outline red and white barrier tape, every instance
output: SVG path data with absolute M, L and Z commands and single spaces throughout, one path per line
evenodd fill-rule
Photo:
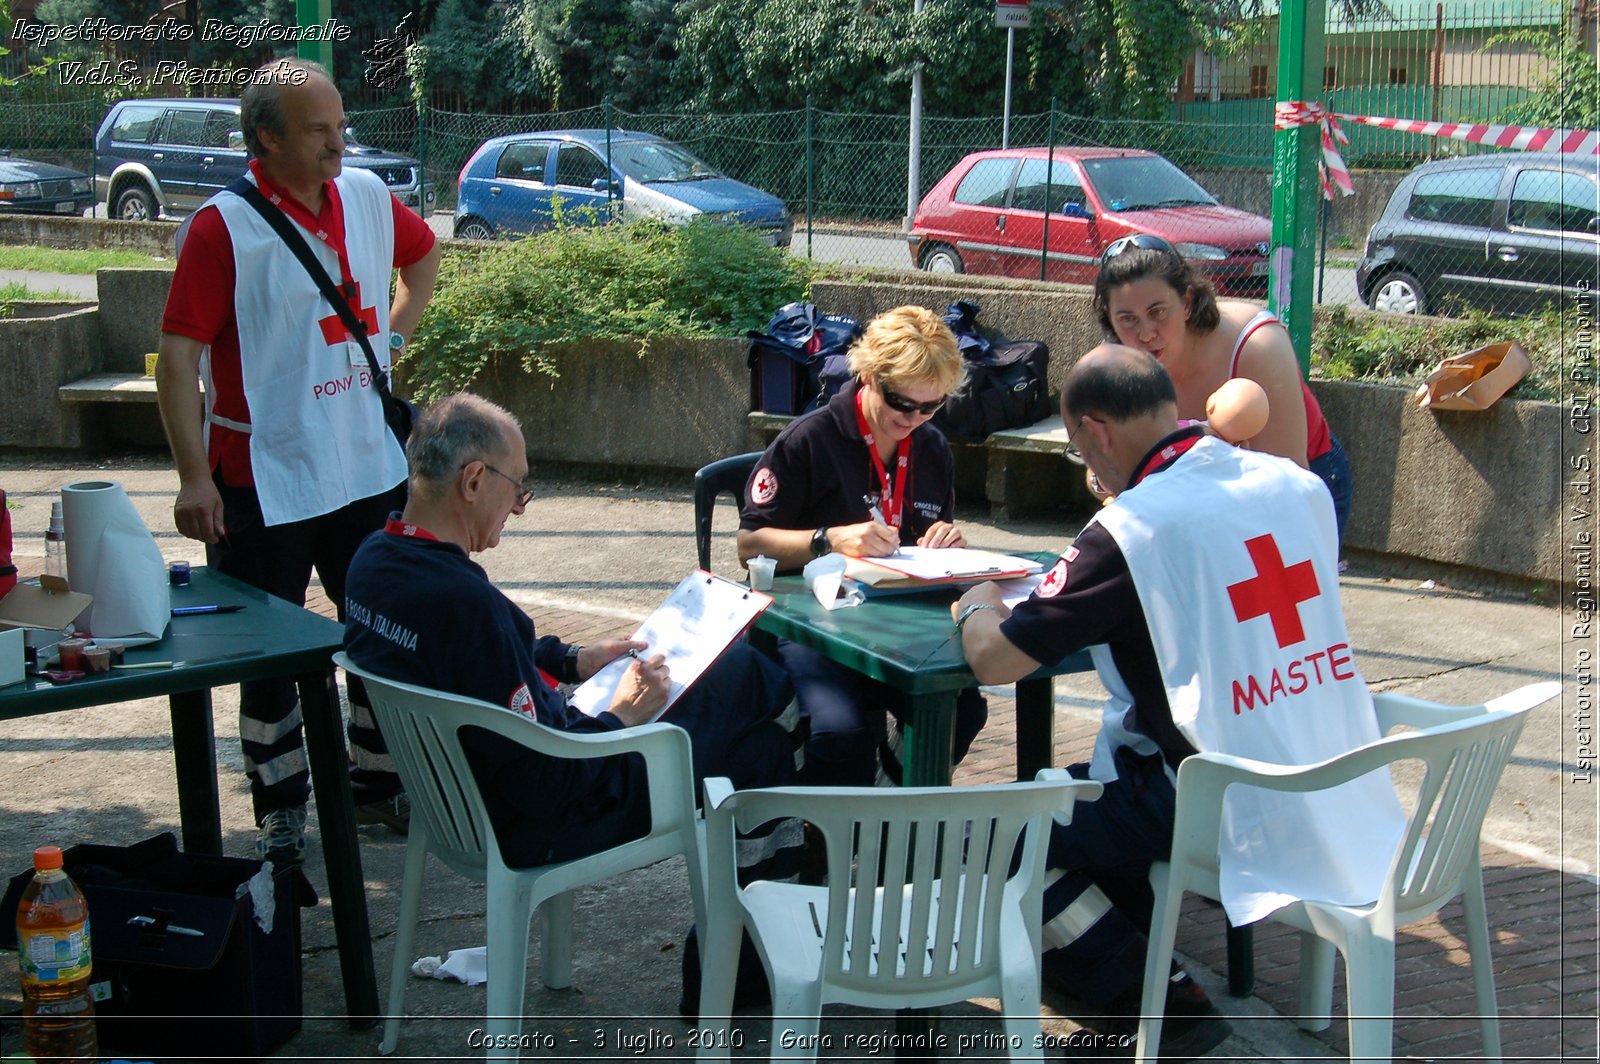
M 1487 124 L 1453 123 L 1344 114 L 1330 111 L 1319 103 L 1300 101 L 1279 101 L 1275 107 L 1274 128 L 1280 130 L 1311 124 L 1320 124 L 1323 158 L 1319 165 L 1324 195 L 1331 200 L 1335 186 L 1346 196 L 1355 191 L 1347 168 L 1337 145 L 1349 141 L 1339 124 L 1341 120 L 1401 131 L 1528 151 L 1550 151 L 1586 155 L 1600 155 L 1600 131 L 1526 127 Z

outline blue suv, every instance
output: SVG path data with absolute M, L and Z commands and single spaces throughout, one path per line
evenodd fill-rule
M 623 214 L 681 224 L 701 216 L 740 224 L 759 231 L 772 246 L 788 248 L 793 228 L 791 216 L 781 200 L 756 188 L 726 177 L 679 145 L 650 134 L 611 129 L 608 141 L 605 129 L 581 129 L 507 135 L 487 140 L 476 150 L 460 173 L 454 232 L 457 237 L 480 239 L 534 232 L 551 226 L 558 207 L 564 218 L 580 222 L 601 221 Z
M 94 179 L 96 199 L 106 203 L 111 218 L 139 221 L 183 217 L 246 172 L 249 157 L 239 130 L 240 100 L 233 98 L 203 99 L 127 99 L 114 104 L 99 127 L 95 140 Z M 426 216 L 434 205 L 434 187 L 423 182 L 421 165 L 416 159 L 357 143 L 347 129 L 344 165 L 373 170 L 404 205 Z

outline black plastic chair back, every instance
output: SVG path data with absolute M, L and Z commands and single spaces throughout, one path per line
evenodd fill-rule
M 701 569 L 710 571 L 712 518 L 716 500 L 719 494 L 726 492 L 738 499 L 762 452 L 751 452 L 717 460 L 702 467 L 696 472 L 694 480 L 694 502 L 695 532 L 698 564 Z

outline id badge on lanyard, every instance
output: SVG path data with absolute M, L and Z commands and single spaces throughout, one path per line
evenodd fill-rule
M 899 442 L 897 449 L 896 470 L 892 494 L 887 471 L 875 443 L 875 437 L 864 415 L 862 404 L 862 394 L 859 390 L 856 395 L 856 412 L 858 428 L 866 444 L 873 467 L 878 479 L 880 488 L 879 505 L 887 525 L 899 531 L 903 524 L 905 495 L 909 478 L 910 453 L 911 445 L 909 436 Z

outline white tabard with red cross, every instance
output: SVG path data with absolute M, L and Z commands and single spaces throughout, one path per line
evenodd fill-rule
M 1339 598 L 1336 535 L 1331 497 L 1320 479 L 1285 459 L 1242 450 L 1207 436 L 1165 469 L 1142 480 L 1098 514 L 1128 563 L 1150 630 L 1174 722 L 1195 747 L 1280 764 L 1314 764 L 1379 738 L 1369 691 L 1356 665 Z M 1221 847 L 1221 900 L 1235 925 L 1256 920 L 1296 898 L 1356 904 L 1375 900 L 1401 829 L 1401 811 L 1386 769 L 1314 796 L 1278 794 L 1235 787 L 1226 796 Z
M 234 295 L 243 382 L 250 415 L 249 426 L 228 425 L 250 432 L 250 461 L 265 524 L 272 525 L 314 517 L 391 488 L 406 477 L 405 456 L 387 427 L 365 360 L 306 271 L 264 219 L 241 198 L 225 191 L 209 201 L 219 209 L 232 242 L 237 280 Z M 336 181 L 342 202 L 351 274 L 358 287 L 357 313 L 368 326 L 375 357 L 387 369 L 388 298 L 394 241 L 391 195 L 376 174 L 348 166 Z M 305 232 L 307 243 L 337 285 L 342 277 L 336 253 L 324 242 Z

